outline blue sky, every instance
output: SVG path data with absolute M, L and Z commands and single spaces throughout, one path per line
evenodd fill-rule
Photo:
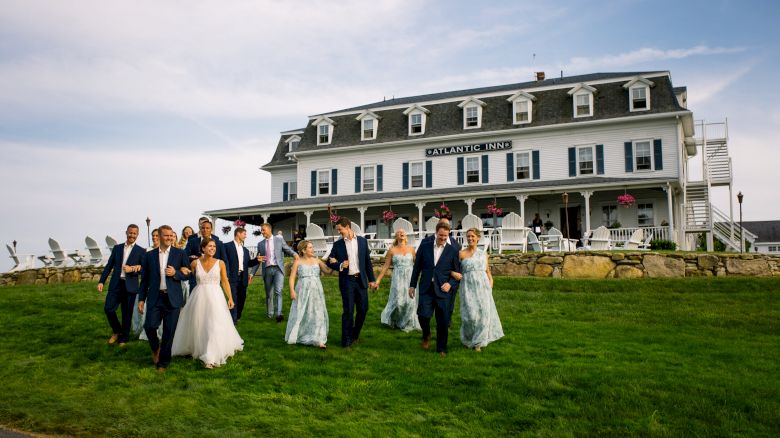
M 194 223 L 203 210 L 268 202 L 270 177 L 257 169 L 271 158 L 280 131 L 303 127 L 308 115 L 379 101 L 384 98 L 528 81 L 536 70 L 551 76 L 617 71 L 670 70 L 675 86 L 688 86 L 689 106 L 696 119 L 728 120 L 736 190 L 745 192 L 744 220 L 780 219 L 780 205 L 769 180 L 780 157 L 774 140 L 780 120 L 780 93 L 776 84 L 780 38 L 776 23 L 780 6 L 774 1 L 621 1 L 601 2 L 301 1 L 193 1 L 41 1 L 5 2 L 0 10 L 0 174 L 2 211 L 1 241 L 18 240 L 20 253 L 44 253 L 49 235 L 68 248 L 83 248 L 84 235 L 121 237 L 125 224 L 151 218 L 154 226 L 167 222 L 177 228 Z M 716 193 L 716 205 L 728 210 L 728 194 L 723 189 Z

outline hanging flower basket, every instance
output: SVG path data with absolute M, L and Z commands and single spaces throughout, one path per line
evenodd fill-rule
M 261 228 L 257 228 L 251 232 L 255 236 L 260 236 L 262 234 L 262 230 Z
M 228 225 L 227 226 L 223 226 L 222 229 L 223 234 L 226 235 L 232 230 L 232 226 Z
M 328 215 L 330 223 L 335 224 L 341 217 L 337 214 L 337 210 L 328 205 L 327 208 Z
M 246 222 L 240 219 L 238 219 L 234 221 L 233 225 L 236 227 L 242 227 L 242 228 L 246 226 Z
M 498 216 L 502 216 L 503 212 L 503 209 L 498 207 L 496 201 L 493 201 L 493 202 L 487 205 L 487 212 L 494 215 Z
M 450 218 L 451 216 L 451 212 L 448 206 L 443 202 L 442 202 L 440 206 L 438 208 L 434 208 L 434 216 L 440 219 L 443 218 Z
M 631 195 L 626 193 L 626 194 L 618 196 L 617 199 L 617 203 L 627 208 L 631 206 L 636 202 L 635 198 Z
M 389 224 L 399 216 L 396 213 L 391 210 L 384 210 L 382 216 L 382 220 L 383 218 L 384 223 Z

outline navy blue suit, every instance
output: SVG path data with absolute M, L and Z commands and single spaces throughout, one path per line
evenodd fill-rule
M 99 283 L 105 284 L 109 274 L 114 271 L 108 286 L 104 310 L 114 333 L 119 335 L 118 342 L 123 343 L 128 342 L 135 299 L 139 289 L 139 280 L 140 272 L 125 273 L 125 278 L 121 279 L 125 243 L 115 245 L 100 277 Z M 125 264 L 129 266 L 136 266 L 141 265 L 145 250 L 137 244 L 131 249 Z M 116 310 L 121 307 L 122 319 L 121 324 L 116 314 Z
M 364 237 L 354 236 L 357 240 L 359 271 L 358 276 L 350 276 L 348 267 L 339 272 L 339 287 L 342 297 L 342 307 L 343 305 L 341 343 L 345 347 L 349 346 L 358 339 L 368 310 L 368 296 L 367 291 L 368 283 L 375 281 L 374 273 L 367 242 Z M 348 260 L 348 256 L 345 241 L 342 239 L 335 242 L 327 259 L 329 267 L 335 270 L 339 270 L 341 263 Z M 335 259 L 337 263 L 330 263 L 331 258 Z M 357 311 L 353 320 L 353 313 L 356 307 Z
M 188 238 L 188 240 L 184 250 L 190 263 L 202 255 L 200 247 L 202 239 L 199 234 L 194 234 Z M 216 247 L 216 251 L 214 258 L 225 261 L 224 250 L 224 245 L 216 235 L 212 234 L 210 238 L 215 241 Z M 195 275 L 194 275 L 189 278 L 190 290 L 193 290 L 196 285 Z
M 223 253 L 227 276 L 235 305 L 231 312 L 234 324 L 240 319 L 246 299 L 246 296 L 249 277 L 249 268 L 261 264 L 256 258 L 252 258 L 248 250 L 242 246 L 243 254 L 243 266 L 240 266 L 239 257 L 234 240 L 223 245 Z
M 461 246 L 455 238 L 450 235 L 449 240 L 450 244 L 458 251 L 462 250 Z M 454 295 L 450 303 L 450 308 L 449 312 L 451 316 L 452 315 L 456 301 L 456 297 Z M 425 237 L 423 241 L 428 240 L 435 242 L 436 238 L 435 234 Z
M 452 314 L 452 303 L 455 298 L 459 284 L 451 275 L 452 271 L 461 272 L 461 268 L 458 251 L 452 244 L 446 244 L 438 261 L 438 263 L 434 264 L 434 251 L 435 239 L 424 239 L 417 250 L 415 262 L 409 287 L 417 288 L 418 300 L 418 316 L 425 340 L 430 336 L 430 318 L 435 312 L 437 327 L 437 352 L 447 352 L 448 329 Z M 450 292 L 445 292 L 440 289 L 446 283 L 450 283 Z
M 161 292 L 161 273 L 159 263 L 160 250 L 157 248 L 146 253 L 142 265 L 142 279 L 139 300 L 145 302 L 146 319 L 143 327 L 149 340 L 149 345 L 153 352 L 160 350 L 158 368 L 165 368 L 170 363 L 172 343 L 178 321 L 179 312 L 184 300 L 180 281 L 186 281 L 189 276 L 182 273 L 180 269 L 184 267 L 191 268 L 184 250 L 170 246 L 167 264 L 175 269 L 175 276 L 165 276 L 165 292 Z M 162 342 L 158 339 L 157 330 L 161 323 L 163 324 L 163 331 Z

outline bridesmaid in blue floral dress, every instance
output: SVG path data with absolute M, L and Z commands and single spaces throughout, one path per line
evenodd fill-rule
M 331 273 L 331 269 L 326 266 L 323 261 L 315 256 L 313 246 L 310 241 L 304 240 L 298 244 L 298 251 L 301 257 L 295 261 L 291 269 L 289 281 L 291 300 L 291 304 L 285 336 L 285 341 L 289 344 L 302 344 L 315 346 L 326 349 L 329 321 L 322 284 L 320 280 L 320 272 Z
M 410 298 L 408 294 L 408 286 L 410 281 L 414 263 L 415 251 L 412 246 L 407 245 L 408 239 L 405 230 L 398 230 L 395 235 L 395 239 L 391 248 L 387 253 L 385 262 L 381 272 L 376 280 L 376 289 L 392 263 L 393 270 L 390 289 L 387 304 L 381 315 L 381 323 L 393 328 L 398 328 L 405 332 L 416 330 L 421 330 L 417 314 L 417 296 Z
M 479 230 L 472 228 L 467 231 L 466 238 L 467 247 L 459 253 L 462 269 L 462 274 L 453 273 L 454 277 L 462 276 L 460 286 L 460 298 L 462 323 L 460 333 L 461 341 L 466 347 L 471 348 L 478 352 L 488 344 L 504 336 L 502 327 L 492 294 L 493 279 L 490 271 L 486 252 L 478 249 L 477 244 L 481 236 Z

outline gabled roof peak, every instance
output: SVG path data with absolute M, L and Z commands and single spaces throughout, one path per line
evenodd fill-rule
M 369 117 L 373 118 L 377 120 L 381 119 L 381 116 L 377 115 L 377 114 L 370 110 L 363 110 L 356 118 L 356 120 L 360 121 L 364 119 L 365 118 Z
M 535 96 L 522 90 L 515 93 L 506 100 L 509 102 L 513 102 L 517 100 L 522 98 L 532 100 L 530 101 L 535 101 L 537 100 Z
M 650 87 L 654 87 L 655 86 L 654 82 L 651 81 L 641 76 L 637 76 L 625 84 L 624 83 L 623 88 L 627 89 L 629 88 L 637 83 L 642 83 Z
M 430 110 L 429 110 L 424 107 L 420 105 L 415 103 L 408 108 L 403 112 L 404 115 L 408 115 L 414 111 L 416 111 L 414 110 L 420 111 L 426 114 L 430 114 Z
M 472 96 L 471 96 L 467 98 L 462 102 L 458 104 L 458 107 L 463 108 L 467 105 L 474 103 L 478 105 L 483 107 L 487 105 L 486 104 L 485 102 L 476 98 Z
M 597 89 L 584 83 L 580 83 L 575 86 L 575 87 L 568 91 L 568 95 L 573 95 L 581 90 L 585 90 L 591 93 L 595 93 Z
M 312 125 L 320 125 L 324 123 L 330 124 L 331 125 L 335 125 L 335 122 L 330 118 L 326 116 L 319 116 L 313 120 Z

